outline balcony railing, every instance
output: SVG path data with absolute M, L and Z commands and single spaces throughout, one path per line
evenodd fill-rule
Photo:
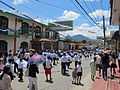
M 39 33 L 35 34 L 35 38 L 38 39 L 39 38 L 40 39 L 44 38 L 45 39 L 49 39 L 54 40 L 59 39 L 59 34 L 54 34 L 51 36 L 49 32 L 41 32 L 38 34 Z

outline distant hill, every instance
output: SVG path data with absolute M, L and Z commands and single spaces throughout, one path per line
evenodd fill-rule
M 80 35 L 69 36 L 71 35 L 66 36 L 66 39 L 75 40 L 73 41 L 78 41 L 87 40 L 85 41 L 91 40 L 91 39 L 83 35 L 79 34 Z
M 91 39 L 83 35 L 79 34 L 79 35 L 72 36 L 72 40 L 78 41 L 87 40 L 85 41 L 91 40 Z

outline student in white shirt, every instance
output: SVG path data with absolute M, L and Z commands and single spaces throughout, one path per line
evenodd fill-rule
M 66 73 L 66 65 L 68 61 L 67 59 L 68 59 L 65 52 L 64 54 L 63 52 L 63 56 L 61 58 L 61 72 L 64 76 Z
M 78 63 L 79 60 L 80 62 L 80 56 L 76 53 L 74 57 L 75 63 L 75 69 Z
M 77 69 L 77 84 L 81 84 L 81 79 L 83 71 L 81 64 L 81 62 L 78 62 Z
M 23 82 L 23 70 L 24 66 L 23 59 L 21 57 L 18 65 L 19 78 L 18 82 L 19 80 L 19 82 Z
M 68 53 L 66 57 L 67 57 L 67 64 L 69 70 L 70 68 L 70 66 L 72 58 Z

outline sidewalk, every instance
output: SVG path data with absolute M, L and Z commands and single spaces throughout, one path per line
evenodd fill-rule
M 105 81 L 101 78 L 95 80 L 95 82 L 93 82 L 91 89 L 92 90 L 120 90 L 120 83 L 119 85 L 120 77 L 120 72 L 119 74 L 117 70 L 116 73 L 116 74 L 114 79 L 109 79 L 106 81 Z

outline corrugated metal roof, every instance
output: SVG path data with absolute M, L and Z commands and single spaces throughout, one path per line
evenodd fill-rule
M 41 22 L 38 22 L 31 17 L 25 14 L 18 11 L 12 11 L 4 10 L 0 10 L 0 12 L 10 15 L 16 16 L 16 17 L 21 19 L 24 20 L 36 22 L 36 23 L 41 24 L 47 26 Z

